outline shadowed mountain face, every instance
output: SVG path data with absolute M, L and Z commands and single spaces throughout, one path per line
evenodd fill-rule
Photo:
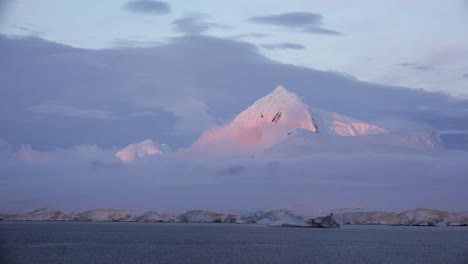
M 274 62 L 260 55 L 255 46 L 244 42 L 203 36 L 186 36 L 172 39 L 168 44 L 150 48 L 91 50 L 79 49 L 34 38 L 0 38 L 0 83 L 0 117 L 3 125 L 0 137 L 12 144 L 26 143 L 40 149 L 64 148 L 84 144 L 97 144 L 104 147 L 116 146 L 120 147 L 149 138 L 175 147 L 188 146 L 206 129 L 214 125 L 226 123 L 251 104 L 254 99 L 262 97 L 278 84 L 282 84 L 296 94 L 303 96 L 303 101 L 308 105 L 345 115 L 394 130 L 427 127 L 439 130 L 466 130 L 468 101 L 461 99 L 456 100 L 443 94 L 362 82 L 340 73 L 326 72 Z

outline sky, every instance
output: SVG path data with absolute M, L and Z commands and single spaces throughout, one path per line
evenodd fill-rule
M 274 60 L 284 63 L 346 73 L 362 80 L 378 83 L 445 92 L 454 95 L 467 96 L 468 50 L 468 33 L 465 29 L 468 19 L 468 4 L 463 0 L 439 1 L 435 0 L 393 1 L 374 1 L 370 0 L 348 1 L 268 1 L 264 0 L 231 2 L 199 1 L 193 3 L 177 0 L 165 2 L 152 6 L 151 1 L 134 1 L 106 0 L 98 2 L 89 0 L 73 2 L 49 0 L 6 0 L 3 9 L 0 34 L 33 35 L 53 41 L 81 48 L 100 49 L 119 46 L 145 46 L 168 42 L 169 38 L 187 33 L 202 33 L 217 37 L 242 39 L 259 47 L 261 53 Z M 292 16 L 278 23 L 264 23 L 254 18 L 298 12 L 316 15 L 317 19 L 308 22 L 304 20 L 288 25 L 285 21 L 299 18 Z M 306 30 L 311 26 L 322 30 Z
M 465 88 L 468 81 L 468 36 L 463 26 L 468 18 L 466 2 L 460 1 L 287 1 L 224 2 L 202 1 L 86 1 L 0 1 L 0 212 L 15 212 L 50 207 L 71 211 L 110 207 L 172 212 L 195 209 L 242 212 L 260 209 L 295 208 L 323 213 L 332 208 L 361 208 L 365 210 L 405 210 L 424 207 L 466 212 L 468 143 L 468 101 Z M 280 84 L 307 105 L 352 122 L 363 122 L 384 128 L 385 137 L 374 136 L 371 141 L 386 144 L 402 141 L 412 146 L 444 142 L 445 148 L 401 148 L 374 149 L 357 140 L 351 148 L 343 148 L 348 140 L 335 140 L 332 148 L 312 147 L 301 156 L 291 147 L 291 157 L 239 154 L 224 146 L 224 155 L 206 155 L 203 145 L 200 152 L 189 152 L 202 134 L 230 129 L 231 120 L 257 100 L 273 90 Z M 168 153 L 146 156 L 129 163 L 120 162 L 115 153 L 127 146 L 153 153 L 151 148 L 164 146 Z M 128 145 L 150 139 L 150 145 Z

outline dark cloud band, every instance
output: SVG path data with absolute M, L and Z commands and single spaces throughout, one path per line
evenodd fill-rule
M 172 24 L 177 31 L 185 33 L 190 35 L 201 34 L 213 28 L 224 28 L 226 29 L 230 27 L 211 22 L 204 21 L 208 16 L 205 14 L 194 14 L 196 15 L 189 16 L 182 18 L 174 20 Z
M 147 0 L 133 0 L 128 2 L 124 5 L 124 9 L 134 12 L 146 14 L 166 14 L 171 12 L 171 10 L 170 5 L 164 2 L 159 1 Z
M 421 65 L 421 64 L 405 62 L 406 63 L 400 63 L 399 66 L 414 70 L 421 71 L 421 72 L 425 72 L 433 70 L 433 67 L 429 65 Z
M 319 14 L 307 12 L 290 12 L 288 13 L 277 14 L 262 16 L 256 16 L 249 18 L 249 21 L 253 23 L 270 25 L 282 27 L 293 28 L 299 29 L 303 32 L 312 34 L 333 35 L 343 35 L 340 32 L 328 29 L 322 27 L 323 16 Z
M 282 42 L 284 43 L 280 43 L 268 44 L 262 45 L 263 48 L 273 50 L 277 49 L 284 50 L 290 49 L 295 50 L 300 50 L 305 49 L 305 46 L 304 46 L 300 44 L 287 42 Z

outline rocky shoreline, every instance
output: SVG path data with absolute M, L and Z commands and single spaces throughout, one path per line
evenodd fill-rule
M 11 221 L 81 221 L 104 222 L 147 222 L 170 223 L 222 223 L 245 224 L 258 224 L 270 226 L 289 227 L 332 228 L 336 228 L 343 224 L 346 225 L 382 225 L 405 226 L 468 226 L 468 212 L 453 213 L 437 210 L 420 208 L 399 213 L 395 212 L 348 212 L 331 214 L 327 216 L 315 217 L 311 217 L 299 216 L 288 210 L 284 210 L 258 211 L 254 213 L 242 215 L 232 214 L 224 214 L 215 212 L 200 210 L 193 210 L 180 214 L 160 213 L 155 211 L 151 211 L 140 214 L 132 214 L 132 210 L 128 209 L 121 210 L 111 209 L 98 209 L 75 213 L 68 214 L 62 211 L 46 208 L 42 208 L 23 214 L 0 214 L 0 220 Z

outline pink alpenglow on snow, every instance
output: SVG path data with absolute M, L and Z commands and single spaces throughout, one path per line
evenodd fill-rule
M 46 162 L 51 161 L 54 159 L 54 155 L 51 153 L 47 152 L 43 152 L 32 149 L 32 147 L 28 145 L 22 145 L 20 149 L 13 154 L 14 157 L 19 160 L 26 162 L 31 162 L 35 163 L 40 162 Z
M 312 108 L 305 103 L 299 96 L 287 90 L 282 86 L 278 86 L 275 90 L 255 102 L 249 107 L 238 115 L 232 122 L 225 126 L 211 128 L 205 131 L 194 144 L 192 148 L 196 150 L 202 150 L 208 153 L 223 153 L 227 151 L 230 155 L 234 152 L 248 152 L 265 149 L 274 145 L 282 141 L 294 130 L 300 128 L 316 133 L 322 133 L 334 136 L 354 136 L 385 133 L 384 129 L 371 124 L 317 108 Z
M 138 143 L 130 144 L 116 153 L 115 155 L 120 161 L 125 163 L 133 161 L 137 158 L 141 158 L 145 156 L 149 156 L 153 155 L 162 154 L 164 151 L 161 149 L 165 147 L 165 145 L 161 145 L 155 144 L 151 139 L 147 139 Z

